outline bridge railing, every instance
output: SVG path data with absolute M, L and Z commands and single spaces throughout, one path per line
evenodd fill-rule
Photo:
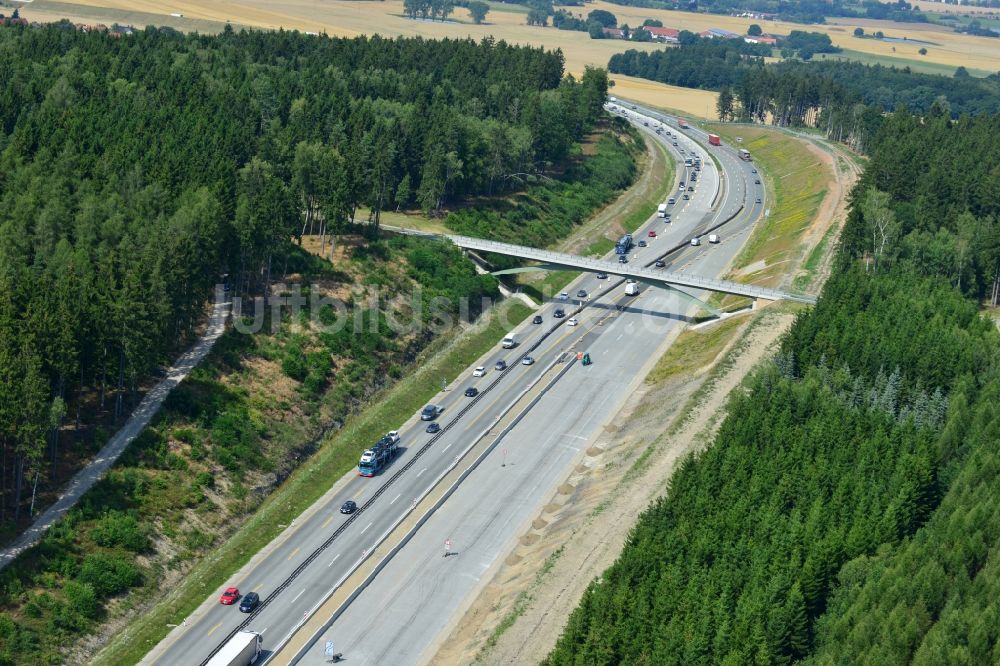
M 770 300 L 793 300 L 806 303 L 815 303 L 815 299 L 808 296 L 788 293 L 770 288 L 679 273 L 632 267 L 609 261 L 532 248 L 506 243 L 456 235 L 446 236 L 460 247 L 510 256 L 564 266 L 571 268 L 590 269 L 625 276 L 639 277 L 649 280 L 756 298 L 764 298 Z

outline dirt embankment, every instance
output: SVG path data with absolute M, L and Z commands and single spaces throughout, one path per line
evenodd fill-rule
M 666 483 L 681 458 L 709 443 L 721 421 L 727 396 L 737 387 L 754 365 L 770 355 L 794 316 L 776 307 L 746 317 L 730 338 L 722 343 L 713 361 L 696 372 L 640 388 L 623 409 L 589 446 L 585 460 L 569 475 L 466 614 L 443 643 L 432 664 L 497 664 L 536 663 L 550 651 L 587 585 L 617 558 L 636 517 L 666 489 Z

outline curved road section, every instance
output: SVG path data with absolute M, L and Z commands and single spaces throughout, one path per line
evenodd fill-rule
M 261 632 L 270 663 L 325 664 L 328 641 L 352 664 L 414 664 L 429 661 L 454 618 L 461 614 L 557 485 L 582 458 L 587 444 L 616 412 L 661 353 L 664 339 L 688 321 L 694 306 L 677 291 L 643 286 L 638 296 L 626 296 L 622 281 L 585 274 L 567 288 L 568 295 L 541 306 L 542 325 L 526 323 L 513 333 L 519 345 L 514 349 L 496 348 L 474 363 L 489 368 L 485 377 L 473 377 L 470 369 L 434 401 L 443 407 L 440 432 L 430 435 L 416 415 L 404 424 L 385 423 L 385 430 L 400 430 L 402 453 L 377 477 L 347 476 L 225 584 L 260 594 L 262 604 L 249 615 L 218 603 L 218 589 L 143 660 L 165 666 L 203 664 L 239 629 Z M 712 278 L 721 274 L 740 248 L 763 208 L 752 191 L 751 165 L 740 161 L 729 148 L 711 148 L 722 167 L 721 174 L 704 146 L 669 121 L 614 108 L 680 158 L 699 154 L 702 165 L 693 193 L 686 190 L 693 169 L 677 168 L 689 199 L 679 196 L 671 208 L 672 222 L 651 218 L 634 235 L 648 244 L 629 253 L 630 265 L 650 266 L 662 258 L 663 268 Z M 716 228 L 722 242 L 692 246 L 690 240 L 708 233 Z M 340 515 L 339 506 L 350 498 L 360 507 L 353 515 Z M 594 363 L 586 367 L 575 360 L 579 352 L 588 352 Z M 468 386 L 480 389 L 476 398 L 464 397 Z M 506 360 L 507 370 L 493 370 L 496 360 Z M 373 443 L 357 442 L 358 454 Z M 565 318 L 554 318 L 556 308 L 566 311 Z

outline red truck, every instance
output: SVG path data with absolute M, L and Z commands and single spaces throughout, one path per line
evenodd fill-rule
M 708 134 L 708 140 L 709 144 L 715 146 L 721 146 L 721 140 L 719 135 L 713 134 Z
M 682 118 L 678 118 L 678 126 L 682 129 L 687 129 L 690 127 L 689 126 L 686 120 Z

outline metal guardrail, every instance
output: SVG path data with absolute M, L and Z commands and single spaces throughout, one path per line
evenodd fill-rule
M 788 300 L 815 305 L 816 297 L 801 294 L 796 294 L 768 288 L 728 281 L 711 279 L 692 275 L 645 268 L 551 251 L 457 235 L 446 235 L 454 244 L 462 248 L 511 256 L 573 269 L 580 269 L 636 278 L 648 282 L 656 282 L 768 300 Z

